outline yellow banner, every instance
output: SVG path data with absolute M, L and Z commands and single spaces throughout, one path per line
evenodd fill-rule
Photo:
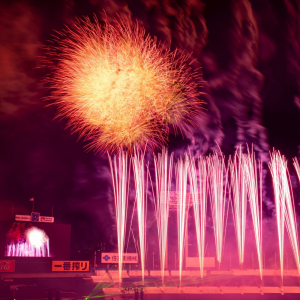
M 88 272 L 89 270 L 89 261 L 52 261 L 52 271 L 60 271 L 75 272 L 79 272 L 83 271 L 84 272 Z

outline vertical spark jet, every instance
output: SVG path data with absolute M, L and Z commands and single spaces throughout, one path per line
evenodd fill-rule
M 274 151 L 273 154 L 270 154 L 271 160 L 268 165 L 272 176 L 275 204 L 276 211 L 277 227 L 278 232 L 279 250 L 280 263 L 281 277 L 283 282 L 283 268 L 284 246 L 284 222 L 285 204 L 284 193 L 282 189 L 282 183 L 281 179 L 282 175 L 281 173 L 282 171 L 281 167 L 280 154 Z
M 225 164 L 225 160 L 223 154 L 220 158 L 217 153 L 215 153 L 207 157 L 208 170 L 209 192 L 210 198 L 213 223 L 215 239 L 216 247 L 216 252 L 217 260 L 219 263 L 219 268 L 221 262 L 223 246 L 224 237 L 225 219 L 226 200 L 227 180 L 227 173 Z
M 128 202 L 128 196 L 130 177 L 128 162 L 128 154 L 124 151 L 122 149 L 116 157 L 115 155 L 113 161 L 109 155 L 108 155 L 112 178 L 115 205 L 117 226 L 118 251 L 119 259 L 119 280 L 121 283 L 122 277 L 122 272 L 123 258 L 124 246 L 126 230 L 127 210 Z
M 196 232 L 198 251 L 200 270 L 200 275 L 203 279 L 204 260 L 205 244 L 206 219 L 207 207 L 207 163 L 205 158 L 201 157 L 198 160 L 198 176 L 197 175 L 197 170 L 194 157 L 190 156 L 190 161 L 189 175 L 190 181 L 190 191 L 192 196 L 194 216 L 195 220 Z M 198 187 L 197 178 L 199 176 L 199 190 Z
M 247 190 L 253 224 L 257 251 L 258 261 L 261 279 L 262 279 L 262 219 L 262 166 L 260 162 L 259 169 L 257 174 L 257 164 L 253 150 L 253 148 L 251 154 L 248 148 L 248 154 L 244 156 L 246 165 L 246 174 Z M 259 190 L 258 183 L 258 175 L 260 179 L 260 188 Z
M 234 159 L 229 161 L 229 168 L 231 175 L 231 186 L 233 201 L 233 212 L 237 243 L 238 249 L 239 261 L 241 268 L 245 260 L 244 259 L 245 236 L 246 220 L 247 199 L 246 182 L 246 169 L 244 156 L 243 155 L 241 145 L 234 155 Z
M 178 242 L 179 264 L 179 273 L 180 287 L 181 285 L 182 271 L 184 251 L 184 244 L 186 239 L 189 239 L 186 236 L 187 217 L 188 213 L 187 189 L 187 180 L 189 164 L 189 159 L 186 153 L 184 158 L 180 157 L 176 165 L 175 171 L 176 173 L 176 185 L 177 207 L 177 216 L 178 238 Z
M 272 175 L 275 198 L 276 209 L 277 219 L 277 224 L 279 240 L 280 257 L 281 271 L 281 276 L 283 281 L 283 261 L 284 239 L 284 223 L 286 226 L 293 252 L 297 267 L 299 275 L 300 275 L 300 265 L 299 256 L 298 239 L 298 235 L 295 211 L 294 202 L 291 183 L 289 173 L 287 167 L 287 161 L 285 157 L 281 155 L 279 151 L 273 151 L 269 165 L 270 170 Z
M 142 274 L 142 281 L 144 285 L 145 265 L 146 240 L 146 218 L 147 210 L 146 212 L 147 204 L 147 189 L 148 181 L 145 177 L 145 171 L 144 154 L 141 154 L 135 149 L 134 155 L 132 159 L 134 175 L 134 179 L 136 192 L 136 203 L 138 219 L 139 240 L 140 250 L 140 254 Z M 145 181 L 146 183 L 146 189 L 145 186 Z
M 164 285 L 164 276 L 166 253 L 167 240 L 168 220 L 169 213 L 170 195 L 172 179 L 173 157 L 173 152 L 170 156 L 169 163 L 168 165 L 168 152 L 166 148 L 163 148 L 162 153 L 157 156 L 158 157 L 154 156 L 155 175 L 156 185 L 156 195 L 154 195 L 155 210 L 156 214 L 159 246 L 160 262 L 162 281 L 162 285 Z

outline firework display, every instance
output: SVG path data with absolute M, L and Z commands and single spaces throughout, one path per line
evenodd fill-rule
M 257 164 L 253 150 L 253 148 L 251 153 L 248 147 L 248 153 L 244 155 L 246 167 L 246 179 L 248 196 L 252 218 L 256 245 L 258 260 L 259 269 L 261 278 L 262 278 L 262 233 L 262 164 L 258 162 L 258 169 Z M 260 187 L 258 186 L 260 181 Z
M 136 193 L 136 203 L 138 219 L 139 241 L 140 256 L 141 260 L 142 278 L 143 283 L 144 281 L 145 267 L 146 240 L 146 225 L 147 203 L 147 182 L 148 184 L 147 176 L 145 176 L 145 168 L 144 155 L 135 150 L 134 155 L 132 158 L 133 169 L 134 173 L 134 178 Z M 144 184 L 146 180 L 146 185 Z
M 207 162 L 205 158 L 201 157 L 198 158 L 198 176 L 197 175 L 197 170 L 194 156 L 190 156 L 190 166 L 189 170 L 190 186 L 192 198 L 193 207 L 195 222 L 197 243 L 198 253 L 199 259 L 200 273 L 201 278 L 203 278 L 204 265 L 205 243 L 206 222 L 207 204 L 207 185 Z M 198 186 L 198 177 L 199 175 L 199 189 Z
M 215 255 L 220 267 L 224 242 L 227 219 L 228 205 L 232 200 L 232 212 L 235 228 L 239 263 L 243 267 L 245 251 L 245 242 L 248 206 L 251 214 L 260 277 L 263 278 L 262 225 L 262 163 L 256 159 L 253 149 L 243 152 L 241 145 L 237 150 L 233 159 L 229 158 L 227 167 L 224 155 L 215 153 L 205 157 L 201 156 L 196 159 L 193 155 L 184 154 L 183 158 L 179 157 L 175 165 L 175 176 L 172 178 L 173 160 L 173 152 L 169 157 L 166 147 L 158 156 L 154 156 L 155 187 L 151 181 L 157 226 L 162 287 L 164 285 L 166 266 L 169 213 L 171 189 L 173 179 L 176 187 L 176 205 L 172 204 L 177 210 L 178 255 L 179 285 L 181 287 L 182 275 L 184 264 L 184 248 L 187 244 L 187 223 L 189 207 L 193 206 L 195 229 L 200 270 L 200 277 L 204 277 L 205 241 L 207 221 L 207 204 L 208 200 L 211 206 L 210 215 L 211 213 L 215 242 Z M 287 160 L 278 152 L 274 151 L 271 155 L 269 166 L 273 180 L 279 248 L 280 268 L 281 276 L 283 280 L 284 261 L 283 257 L 284 251 L 284 232 L 286 228 L 298 273 L 300 269 L 299 259 L 298 236 L 295 207 L 289 173 L 287 167 Z M 144 269 L 146 252 L 146 209 L 147 179 L 144 173 L 145 169 L 144 156 L 136 152 L 132 158 L 135 180 L 138 223 L 140 239 L 140 253 L 142 270 Z M 299 164 L 295 158 L 294 163 L 297 172 L 299 172 Z M 125 236 L 125 222 L 119 229 Z M 122 214 L 126 217 L 126 206 L 123 206 Z M 123 185 L 129 181 L 123 176 Z M 145 274 L 143 270 L 143 282 Z
M 216 252 L 216 257 L 220 267 L 222 255 L 224 236 L 225 222 L 226 202 L 227 178 L 227 172 L 225 164 L 225 160 L 224 156 L 220 156 L 216 153 L 215 153 L 207 157 L 208 172 L 209 192 L 210 197 L 214 232 L 215 236 Z
M 274 192 L 276 209 L 279 246 L 280 262 L 281 276 L 283 281 L 283 269 L 284 247 L 284 232 L 285 224 L 293 251 L 296 264 L 300 276 L 300 269 L 298 239 L 298 235 L 295 211 L 294 204 L 293 194 L 291 186 L 290 177 L 287 167 L 287 161 L 285 157 L 281 155 L 279 151 L 274 150 L 271 156 L 271 160 L 269 164 L 269 167 L 272 175 L 273 181 Z
M 117 228 L 118 247 L 119 261 L 119 276 L 120 282 L 122 277 L 122 270 L 124 247 L 126 230 L 127 210 L 128 201 L 129 183 L 129 175 L 130 177 L 128 162 L 128 156 L 126 152 L 120 150 L 118 156 L 114 156 L 113 160 L 109 155 L 109 161 L 112 175 L 113 189 L 114 195 L 116 216 Z
M 184 247 L 185 241 L 188 237 L 186 235 L 187 220 L 189 203 L 188 204 L 189 199 L 187 199 L 187 185 L 189 164 L 189 160 L 187 154 L 185 154 L 185 157 L 179 159 L 175 167 L 176 181 L 177 208 L 178 245 L 179 259 L 179 274 L 180 286 L 181 284 L 182 271 L 183 263 Z
M 172 52 L 163 45 L 152 39 L 138 23 L 133 21 L 127 16 L 123 16 L 111 23 L 105 20 L 101 26 L 96 18 L 92 21 L 88 18 L 76 21 L 72 26 L 57 34 L 52 46 L 47 48 L 50 59 L 45 61 L 53 70 L 46 80 L 52 92 L 50 98 L 59 107 L 58 117 L 66 117 L 69 121 L 68 125 L 83 138 L 89 142 L 89 148 L 102 152 L 108 152 L 118 151 L 120 146 L 132 152 L 134 146 L 141 149 L 146 146 L 151 149 L 165 145 L 168 138 L 168 126 L 172 125 L 176 131 L 184 132 L 189 124 L 194 124 L 193 118 L 198 116 L 201 108 L 201 102 L 198 98 L 199 94 L 198 87 L 201 83 L 200 75 L 188 65 L 189 56 L 184 55 L 177 51 Z
M 238 249 L 239 261 L 240 265 L 243 265 L 244 261 L 245 234 L 246 224 L 247 197 L 246 182 L 246 169 L 245 158 L 242 152 L 242 148 L 241 145 L 234 155 L 234 159 L 229 161 L 229 166 L 231 177 L 231 184 L 233 204 L 233 212 L 235 227 Z
M 168 159 L 168 152 L 166 148 L 163 148 L 163 152 L 156 157 L 154 157 L 155 175 L 155 193 L 153 193 L 155 198 L 154 202 L 157 222 L 158 238 L 161 271 L 162 281 L 162 285 L 164 282 L 164 273 L 166 261 L 167 234 L 168 230 L 169 204 L 170 206 L 170 195 L 172 180 L 173 156 L 173 152 Z

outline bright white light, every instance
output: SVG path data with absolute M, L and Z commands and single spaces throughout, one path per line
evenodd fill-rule
M 41 248 L 47 240 L 48 238 L 44 231 L 35 227 L 31 227 L 26 233 L 27 238 L 31 245 L 37 248 Z

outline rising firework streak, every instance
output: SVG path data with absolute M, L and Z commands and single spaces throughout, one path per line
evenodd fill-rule
M 125 239 L 127 214 L 128 198 L 129 184 L 130 180 L 129 175 L 130 177 L 128 162 L 128 156 L 125 151 L 121 150 L 118 155 L 112 159 L 109 155 L 110 170 L 111 168 L 114 197 L 116 215 L 117 229 L 118 248 L 119 262 L 119 279 L 121 283 L 122 273 L 123 256 Z
M 188 237 L 186 237 L 187 218 L 188 214 L 188 209 L 189 205 L 187 197 L 187 186 L 189 163 L 189 159 L 186 153 L 184 159 L 180 157 L 175 167 L 176 179 L 176 185 L 177 207 L 177 215 L 178 237 L 178 243 L 179 265 L 179 274 L 180 286 L 181 284 L 182 270 L 183 264 L 184 244 L 188 242 Z
M 246 177 L 248 196 L 252 218 L 255 238 L 257 251 L 258 261 L 261 279 L 262 277 L 262 267 L 263 269 L 262 262 L 262 166 L 261 162 L 258 162 L 258 172 L 257 169 L 257 162 L 254 155 L 253 148 L 251 153 L 248 148 L 248 154 L 244 155 L 246 167 Z M 260 189 L 258 183 L 258 176 L 260 180 Z
M 211 202 L 211 206 L 213 225 L 215 238 L 216 250 L 216 257 L 220 267 L 222 255 L 224 239 L 225 223 L 226 200 L 227 182 L 227 172 L 225 164 L 225 160 L 224 156 L 219 156 L 215 153 L 207 157 L 209 192 Z
M 207 167 L 207 163 L 206 158 L 200 157 L 198 159 L 198 174 L 196 169 L 195 158 L 192 156 L 190 156 L 190 165 L 189 172 L 190 184 L 195 222 L 198 252 L 199 259 L 200 273 L 201 278 L 203 278 L 204 272 L 204 266 L 205 238 L 206 224 L 207 202 Z M 198 186 L 198 182 L 197 178 L 199 178 L 199 189 Z
M 283 281 L 283 271 L 284 237 L 284 224 L 286 224 L 286 228 L 289 236 L 299 274 L 300 276 L 300 265 L 299 256 L 298 239 L 298 235 L 295 211 L 294 204 L 293 193 L 292 191 L 289 173 L 287 167 L 287 161 L 285 157 L 281 155 L 279 151 L 274 150 L 271 154 L 271 160 L 269 164 L 269 167 L 272 175 L 274 192 L 276 209 L 277 226 L 278 232 L 279 244 L 280 262 L 281 276 Z
M 132 162 L 134 174 L 134 178 L 136 193 L 136 203 L 138 218 L 139 242 L 140 256 L 141 260 L 142 278 L 144 284 L 145 266 L 146 241 L 146 226 L 147 204 L 147 191 L 148 185 L 147 176 L 145 176 L 145 170 L 144 155 L 139 153 L 135 148 L 134 155 L 132 158 Z M 146 181 L 146 186 L 145 184 Z
M 246 179 L 246 165 L 245 156 L 242 152 L 242 147 L 240 146 L 236 152 L 233 159 L 229 161 L 229 168 L 231 176 L 230 179 L 231 179 L 232 203 L 235 228 L 238 248 L 239 263 L 242 266 L 244 262 L 245 233 L 246 227 L 247 198 Z
M 163 148 L 162 153 L 155 157 L 154 156 L 155 176 L 155 180 L 156 186 L 155 193 L 153 193 L 154 199 L 158 233 L 158 238 L 160 261 L 162 281 L 162 285 L 164 285 L 164 274 L 166 259 L 167 241 L 168 221 L 169 213 L 170 195 L 172 179 L 173 157 L 173 153 L 171 154 L 168 163 L 168 152 L 166 148 Z

